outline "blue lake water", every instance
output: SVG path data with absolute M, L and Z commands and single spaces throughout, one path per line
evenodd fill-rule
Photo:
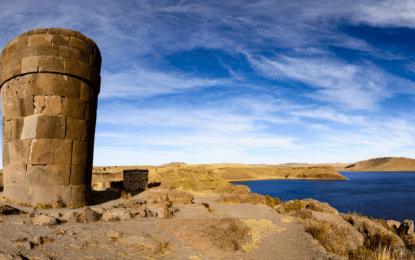
M 353 212 L 353 211 L 377 218 L 391 219 L 401 221 L 406 219 L 415 220 L 415 172 L 339 172 L 349 180 L 341 181 L 290 180 L 270 180 L 243 182 L 237 182 L 233 183 L 246 185 L 250 188 L 251 192 L 280 198 L 281 201 L 309 198 L 328 203 L 342 213 Z

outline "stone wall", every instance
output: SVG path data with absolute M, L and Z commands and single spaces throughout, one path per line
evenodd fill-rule
M 135 169 L 133 170 L 124 170 L 123 173 L 123 187 L 125 191 L 130 192 L 143 191 L 147 188 L 148 180 L 148 170 L 145 170 Z
M 91 189 L 94 137 L 96 120 L 97 100 L 100 89 L 100 78 L 101 56 L 96 44 L 79 32 L 63 29 L 37 29 L 25 33 L 10 41 L 4 48 L 0 57 L 0 75 L 2 119 L 4 185 L 4 196 L 9 200 L 30 205 L 43 204 L 57 205 L 59 199 L 68 206 L 80 206 L 86 203 Z

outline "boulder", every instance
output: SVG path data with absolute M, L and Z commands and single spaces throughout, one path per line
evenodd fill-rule
M 79 213 L 73 212 L 66 212 L 60 219 L 61 221 L 74 222 L 77 220 L 78 214 Z
M 93 210 L 89 207 L 85 207 L 83 211 L 79 217 L 79 220 L 82 222 L 90 223 L 99 221 L 101 216 L 100 214 Z
M 48 216 L 42 215 L 38 215 L 40 216 L 35 217 L 32 221 L 34 225 L 48 226 L 55 225 L 58 223 L 56 218 Z
M 233 203 L 237 204 L 246 203 L 257 205 L 255 204 L 266 204 L 266 200 L 265 196 L 259 194 L 253 193 L 249 193 L 251 194 L 237 194 L 223 195 L 218 198 L 215 202 L 220 203 Z
M 104 208 L 98 207 L 100 208 L 92 208 L 92 210 L 96 211 L 98 214 L 103 215 L 105 211 Z
M 52 212 L 54 213 L 50 213 L 49 216 L 52 217 L 57 218 L 55 219 L 60 219 L 62 215 L 61 214 L 60 212 Z
M 405 245 L 403 241 L 398 235 L 391 231 L 386 228 L 382 225 L 365 217 L 358 216 L 354 215 L 340 213 L 341 217 L 352 225 L 355 229 L 361 233 L 362 233 L 365 238 L 369 238 L 374 236 L 378 234 L 385 234 L 391 236 L 395 242 L 395 246 L 400 247 L 404 247 Z
M 414 233 L 414 222 L 411 220 L 404 220 L 400 225 L 397 232 L 400 236 L 410 235 Z
M 393 220 L 387 220 L 386 223 L 388 225 L 395 230 L 396 234 L 397 232 L 397 231 L 399 228 L 401 223 L 397 221 Z
M 106 212 L 102 215 L 102 219 L 105 221 L 123 220 L 127 220 L 131 219 L 131 214 L 129 210 L 128 209 L 120 208 L 114 208 L 116 209 L 112 209 Z
M 157 225 L 183 242 L 190 244 L 194 247 L 202 251 L 210 257 L 219 258 L 225 258 L 230 257 L 234 254 L 243 251 L 242 245 L 252 242 L 252 232 L 248 226 L 237 218 L 214 218 L 210 219 L 188 219 L 172 220 L 167 223 L 166 222 L 162 222 Z
M 24 212 L 18 209 L 7 205 L 1 204 L 0 205 L 0 215 L 15 215 L 24 213 Z
M 335 208 L 331 207 L 328 203 L 322 202 L 309 198 L 305 199 L 303 199 L 301 200 L 306 208 L 311 210 L 323 212 L 332 214 L 339 215 L 339 213 Z
M 157 240 L 149 235 L 131 235 L 133 236 L 129 236 L 122 239 L 120 240 L 126 243 L 131 244 L 138 246 L 144 247 L 144 248 L 148 249 L 150 254 L 154 254 L 162 251 L 163 247 L 163 243 Z
M 160 204 L 154 204 L 150 205 L 147 205 L 147 210 L 151 211 L 154 218 L 155 217 L 156 217 L 164 219 L 171 218 L 173 215 L 173 211 L 171 210 L 168 209 L 170 208 L 166 205 Z
M 338 248 L 339 251 L 343 250 L 347 253 L 354 250 L 363 245 L 364 241 L 364 236 L 353 227 L 350 223 L 346 221 L 339 215 L 311 210 L 307 209 L 302 209 L 298 211 L 293 211 L 288 214 L 296 217 L 298 216 L 307 215 L 309 220 L 304 222 L 303 224 L 305 227 L 309 227 L 315 225 L 315 221 L 324 225 L 327 225 L 331 228 L 327 228 L 327 234 L 330 239 L 328 240 L 332 248 Z M 345 236 L 348 240 L 344 240 Z M 306 211 L 309 214 L 305 214 Z
M 132 196 L 132 200 L 136 200 L 143 202 L 147 204 L 154 204 L 156 203 L 169 201 L 173 204 L 185 204 L 193 202 L 194 196 L 186 192 L 177 190 L 175 189 L 168 189 L 160 190 L 162 189 L 159 190 L 151 190 L 143 192 L 133 197 Z

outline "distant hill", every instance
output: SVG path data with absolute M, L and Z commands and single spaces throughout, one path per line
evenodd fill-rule
M 171 167 L 175 166 L 186 165 L 186 163 L 182 162 L 171 162 L 171 163 L 160 165 L 160 167 Z
M 380 158 L 375 158 L 350 164 L 346 166 L 339 167 L 335 167 L 335 170 L 340 171 L 415 171 L 415 159 L 413 159 L 402 157 L 384 157 Z

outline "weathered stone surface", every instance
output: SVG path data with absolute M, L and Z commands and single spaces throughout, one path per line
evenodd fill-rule
M 79 141 L 85 141 L 87 136 L 87 124 L 85 120 L 69 117 L 66 118 L 67 122 L 66 137 L 68 139 Z
M 4 183 L 10 185 L 14 185 L 25 186 L 26 184 L 26 165 L 11 165 L 4 168 L 5 172 L 4 173 Z
M 32 140 L 15 140 L 11 142 L 10 142 L 8 146 L 9 146 L 10 162 L 11 165 L 26 165 L 29 163 L 30 157 L 31 144 Z
M 80 221 L 88 223 L 96 222 L 100 220 L 101 215 L 97 213 L 97 212 L 93 210 L 89 207 L 85 207 L 79 218 L 80 220 Z
M 13 122 L 11 121 L 2 120 L 3 131 L 2 134 L 3 141 L 4 143 L 8 143 L 13 137 Z M 17 125 L 16 126 L 17 128 Z
M 12 123 L 12 130 L 11 132 L 13 141 L 14 140 L 20 140 L 23 129 L 24 122 L 24 118 L 15 118 L 17 119 L 13 119 L 11 123 Z M 5 125 L 10 125 L 10 121 L 5 123 L 7 124 Z M 11 139 L 6 138 L 6 142 L 10 140 Z M 8 135 L 8 130 L 6 132 Z
M 105 221 L 118 220 L 126 220 L 131 219 L 131 215 L 129 210 L 122 208 L 115 208 L 117 209 L 113 209 L 106 212 L 102 215 L 102 219 Z
M 84 142 L 73 141 L 72 161 L 72 164 L 81 165 L 85 165 L 87 162 L 87 144 L 88 143 Z
M 46 179 L 46 185 L 60 185 L 67 186 L 69 185 L 70 175 L 70 165 L 46 165 L 46 174 L 47 172 Z
M 30 186 L 44 186 L 46 183 L 46 165 L 28 165 L 27 168 L 27 185 Z
M 186 192 L 177 190 L 176 189 L 170 190 L 171 189 L 168 190 L 153 190 L 145 191 L 133 197 L 132 199 L 139 200 L 141 200 L 148 204 L 151 204 L 155 202 L 166 201 L 167 198 L 172 204 L 185 204 L 193 202 L 194 196 Z
M 387 224 L 395 230 L 396 233 L 399 228 L 401 223 L 397 221 L 393 220 L 387 220 L 386 223 Z
M 194 247 L 202 251 L 210 257 L 220 258 L 224 258 L 232 256 L 235 253 L 243 250 L 242 245 L 252 242 L 252 234 L 250 228 L 244 223 L 238 219 L 234 218 L 227 218 L 215 219 L 202 219 L 172 220 L 167 223 L 163 222 L 157 225 L 176 237 L 177 239 L 190 244 Z
M 36 131 L 36 138 L 43 139 L 64 139 L 65 137 L 65 117 L 61 116 L 53 116 L 39 115 L 37 120 Z
M 47 226 L 56 225 L 57 223 L 57 219 L 53 217 L 44 215 L 40 215 L 36 217 L 32 220 L 32 221 L 34 225 Z
M 62 114 L 67 117 L 70 117 L 80 119 L 84 119 L 85 117 L 85 102 L 78 99 L 67 98 L 63 98 L 62 103 Z
M 10 157 L 9 148 L 9 144 L 5 143 L 3 143 L 2 150 L 2 161 L 3 167 L 6 167 L 10 165 Z
M 81 80 L 75 78 L 70 76 L 62 75 L 55 75 L 54 79 L 53 80 L 53 87 L 54 95 L 55 95 L 68 98 L 79 99 L 80 96 Z
M 133 236 L 129 236 L 122 239 L 120 240 L 126 243 L 141 246 L 146 248 L 150 250 L 150 254 L 153 254 L 161 252 L 163 248 L 163 243 L 155 239 L 149 235 L 144 236 L 136 235 L 131 235 Z
M 36 133 L 38 116 L 29 116 L 24 118 L 24 123 L 21 139 L 25 140 L 30 139 L 35 139 L 36 137 Z
M 37 49 L 37 56 L 59 56 L 59 46 L 49 45 L 39 45 Z
M 55 139 L 53 142 L 53 153 L 54 151 L 53 158 L 53 164 L 58 165 L 70 165 L 72 160 L 72 140 L 65 140 Z
M 54 162 L 54 153 L 53 146 L 54 140 L 52 139 L 36 139 L 32 141 L 31 154 L 31 158 L 30 160 L 31 164 L 53 164 Z
M 73 212 L 67 212 L 59 219 L 62 221 L 75 222 L 77 220 L 78 214 L 79 213 Z
M 78 206 L 82 206 L 86 204 L 86 194 L 85 196 L 86 186 L 84 185 L 72 185 L 72 192 L 71 205 L 78 207 Z
M 55 75 L 50 73 L 37 73 L 33 74 L 30 74 L 25 76 L 26 82 L 26 95 L 28 96 L 43 95 L 53 95 L 53 80 L 55 77 Z M 30 58 L 35 58 L 36 57 L 32 57 Z
M 22 60 L 22 66 L 21 73 L 26 74 L 24 73 L 29 73 L 38 72 L 38 60 L 39 60 L 38 56 L 33 56 L 31 57 L 27 57 L 23 59 Z M 12 75 L 8 76 L 6 74 L 3 78 L 3 80 L 4 80 L 10 77 Z M 3 73 L 5 72 L 3 68 Z
M 332 214 L 337 215 L 339 215 L 339 213 L 335 208 L 331 207 L 328 203 L 322 202 L 309 198 L 307 199 L 303 199 L 301 200 L 306 208 L 311 210 L 323 212 Z
M 153 217 L 157 217 L 163 219 L 171 218 L 173 216 L 173 212 L 169 210 L 168 206 L 164 204 L 151 204 L 146 206 L 147 210 L 148 212 L 148 210 L 152 212 Z
M 400 225 L 398 230 L 397 233 L 402 236 L 406 235 L 410 235 L 414 233 L 414 222 L 411 220 L 404 220 Z
M 39 45 L 43 44 L 50 45 L 52 44 L 52 35 L 44 34 L 41 34 L 37 35 L 33 35 L 29 37 L 28 45 Z
M 64 71 L 64 58 L 52 56 L 39 56 L 38 63 L 38 71 L 41 72 L 54 72 L 63 73 Z
M 48 216 L 53 217 L 57 219 L 60 219 L 62 216 L 63 215 L 59 212 L 54 212 L 49 214 L 48 215 Z
M 70 185 L 84 185 L 86 184 L 86 180 L 85 165 L 71 165 L 71 172 L 70 181 Z
M 4 195 L 6 198 L 11 200 L 17 202 L 25 204 L 30 204 L 29 194 L 29 190 L 28 187 L 24 186 L 15 185 L 7 184 L 9 185 L 4 185 Z
M 142 191 L 146 190 L 148 182 L 148 170 L 135 169 L 133 170 L 124 170 L 123 173 L 123 187 L 127 192 L 131 192 Z
M 110 230 L 110 231 L 106 233 L 107 237 L 113 239 L 118 239 L 122 237 L 123 233 L 115 231 Z
M 29 190 L 30 204 L 34 206 L 39 203 L 40 204 L 49 204 L 53 206 L 57 206 L 60 199 L 66 206 L 71 206 L 70 202 L 72 197 L 72 187 L 64 185 L 44 185 L 42 186 L 29 186 Z M 50 173 L 46 169 L 46 173 Z
M 348 222 L 357 230 L 364 235 L 365 238 L 374 236 L 379 233 L 384 234 L 390 235 L 395 241 L 396 242 L 396 246 L 401 247 L 405 247 L 404 243 L 400 237 L 380 224 L 374 221 L 372 221 L 364 217 L 340 213 L 341 217 Z

